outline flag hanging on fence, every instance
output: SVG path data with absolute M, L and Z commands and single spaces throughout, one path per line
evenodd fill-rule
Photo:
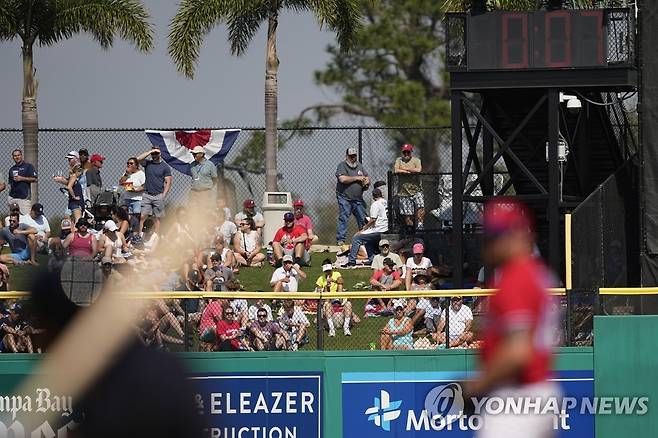
M 207 130 L 185 131 L 157 131 L 149 130 L 145 131 L 152 145 L 159 147 L 163 160 L 176 170 L 185 174 L 190 175 L 189 165 L 194 159 L 191 150 L 196 146 L 202 146 L 205 150 L 205 157 L 216 165 L 221 164 L 235 142 L 240 132 L 239 128 L 230 130 Z

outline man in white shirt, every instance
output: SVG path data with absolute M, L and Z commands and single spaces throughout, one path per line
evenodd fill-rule
M 274 292 L 297 292 L 299 279 L 306 279 L 306 274 L 297 265 L 293 266 L 293 257 L 290 255 L 284 255 L 282 259 L 282 266 L 276 269 L 273 273 L 271 278 L 270 285 L 273 289 Z
M 37 230 L 36 236 L 37 249 L 42 252 L 47 250 L 49 238 L 50 238 L 51 230 L 48 219 L 44 215 L 43 207 L 41 203 L 36 203 L 31 207 L 30 214 L 24 219 L 23 223 Z
M 30 218 L 30 214 L 21 214 L 20 211 L 20 206 L 16 203 L 12 203 L 10 204 L 9 205 L 9 210 L 10 214 L 15 213 L 19 214 L 19 223 L 24 224 L 28 222 Z M 4 222 L 4 226 L 7 227 L 9 226 L 9 215 L 5 217 Z
M 380 253 L 375 255 L 372 260 L 371 267 L 375 272 L 384 268 L 384 259 L 389 258 L 395 263 L 395 270 L 401 273 L 403 265 L 402 261 L 400 257 L 397 253 L 390 252 L 390 242 L 386 239 L 381 239 L 379 242 L 379 247 Z
M 423 271 L 428 275 L 433 265 L 429 258 L 424 257 L 424 245 L 421 243 L 415 243 L 412 248 L 413 257 L 407 259 L 406 264 L 406 268 L 404 274 L 406 290 L 411 290 L 412 283 L 414 278 L 419 271 Z
M 471 331 L 473 320 L 473 315 L 471 309 L 467 306 L 463 304 L 463 296 L 453 296 L 449 308 L 449 327 L 450 347 L 457 347 L 468 344 L 473 338 L 473 334 Z M 440 344 L 445 342 L 445 309 L 441 314 L 439 325 L 437 329 L 436 340 Z
M 362 229 L 355 234 L 352 241 L 347 267 L 356 265 L 356 257 L 362 244 L 365 247 L 368 255 L 368 265 L 372 262 L 374 256 L 377 251 L 377 245 L 379 242 L 382 234 L 388 231 L 388 225 L 387 202 L 383 197 L 380 189 L 373 189 L 373 202 L 371 206 L 369 219 Z

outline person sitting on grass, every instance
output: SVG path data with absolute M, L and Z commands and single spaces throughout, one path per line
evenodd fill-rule
M 282 259 L 282 266 L 276 269 L 273 273 L 270 281 L 270 285 L 273 289 L 274 292 L 297 292 L 298 288 L 298 282 L 302 279 L 306 279 L 306 273 L 301 270 L 298 265 L 293 265 L 293 257 L 290 255 L 284 255 Z
M 64 249 L 68 249 L 69 256 L 84 258 L 91 258 L 98 253 L 97 247 L 98 245 L 97 240 L 89 231 L 90 225 L 85 218 L 80 218 L 76 223 L 76 231 L 69 234 L 63 242 L 62 245 Z
M 208 267 L 212 267 L 211 258 L 214 254 L 220 254 L 224 266 L 231 269 L 235 268 L 237 265 L 235 255 L 224 243 L 224 237 L 218 234 L 214 239 L 214 248 L 208 251 L 199 251 L 196 258 L 197 265 L 201 266 L 205 263 Z M 208 254 L 206 258 L 203 257 L 204 254 Z
M 272 242 L 272 246 L 275 265 L 279 266 L 285 254 L 294 257 L 294 262 L 299 265 L 304 264 L 308 264 L 310 257 L 305 246 L 308 236 L 305 228 L 299 225 L 295 225 L 295 219 L 294 214 L 290 212 L 286 212 L 283 217 L 284 221 L 284 226 L 277 231 Z
M 0 320 L 0 344 L 1 352 L 26 353 L 33 353 L 32 341 L 30 335 L 31 330 L 20 317 L 21 305 L 18 303 L 13 303 L 8 310 L 8 315 Z
M 267 320 L 272 322 L 273 318 L 271 307 L 262 299 L 258 299 L 255 304 L 252 304 L 248 309 L 248 319 L 250 323 L 257 321 L 257 316 L 258 310 L 262 308 L 266 310 L 267 314 Z
M 219 253 L 214 253 L 210 258 L 210 265 L 204 273 L 205 285 L 205 290 L 211 292 L 228 291 L 228 282 L 234 280 L 234 275 L 232 270 L 222 264 L 222 259 Z
M 235 320 L 235 312 L 232 307 L 228 306 L 223 311 L 224 319 L 217 322 L 216 329 L 216 350 L 223 351 L 232 351 L 249 350 L 249 348 L 245 342 L 244 335 L 239 322 Z
M 25 224 L 19 224 L 20 217 L 18 213 L 14 212 L 9 215 L 9 226 L 0 229 L 0 248 L 6 243 L 10 246 L 11 254 L 0 254 L 0 262 L 6 264 L 21 264 L 28 263 L 34 265 L 38 265 L 36 258 L 36 253 L 37 247 L 36 236 L 37 230 Z
M 405 307 L 400 303 L 394 304 L 394 317 L 389 320 L 384 328 L 380 330 L 381 335 L 380 340 L 382 350 L 407 350 L 412 348 L 413 344 L 413 325 L 411 319 L 405 316 Z
M 383 262 L 383 268 L 374 272 L 370 280 L 371 288 L 376 291 L 398 291 L 402 283 L 399 271 L 396 268 L 396 263 L 390 258 L 385 258 Z M 393 314 L 392 303 L 391 299 L 376 296 L 368 299 L 365 308 L 366 317 L 388 316 Z
M 371 267 L 373 271 L 377 271 L 383 269 L 384 265 L 384 261 L 387 257 L 395 263 L 395 270 L 401 274 L 404 264 L 398 254 L 390 251 L 390 243 L 388 239 L 381 239 L 379 242 L 379 247 L 380 253 L 374 256 L 372 262 Z
M 292 346 L 292 350 L 297 350 L 299 346 L 303 345 L 309 342 L 308 340 L 307 331 L 310 324 L 309 320 L 300 309 L 296 308 L 292 300 L 285 300 L 283 304 L 284 311 L 282 315 L 279 319 L 279 325 L 288 333 Z
M 350 325 L 359 321 L 357 316 L 353 314 L 352 303 L 345 299 L 335 298 L 337 299 L 326 300 L 323 304 L 323 318 L 329 331 L 329 336 L 334 337 L 336 333 L 335 326 L 343 326 L 344 336 L 351 336 Z M 322 263 L 322 275 L 316 280 L 316 292 L 343 292 L 344 281 L 340 272 L 333 270 L 333 266 L 330 259 L 325 259 Z
M 211 344 L 216 344 L 216 329 L 217 323 L 223 318 L 223 308 L 226 301 L 218 299 L 210 299 L 203 310 L 199 324 L 199 340 L 206 345 L 202 345 L 202 349 L 206 350 L 206 351 L 211 349 L 207 346 Z
M 257 320 L 249 325 L 249 331 L 252 348 L 257 351 L 267 351 L 289 349 L 294 349 L 289 336 L 276 322 L 267 320 L 268 315 L 266 308 L 259 308 L 257 312 Z
M 473 315 L 471 310 L 468 306 L 464 305 L 462 296 L 453 296 L 449 308 L 449 325 L 450 347 L 454 347 L 467 346 L 473 339 L 473 334 L 471 330 L 473 319 Z M 445 309 L 441 313 L 440 321 L 435 336 L 436 341 L 440 344 L 444 344 L 446 340 L 445 333 Z
M 253 218 L 249 217 L 239 222 L 239 229 L 235 234 L 233 238 L 233 244 L 236 262 L 241 266 L 262 267 L 265 256 L 262 252 L 262 244 L 260 234 L 256 228 Z

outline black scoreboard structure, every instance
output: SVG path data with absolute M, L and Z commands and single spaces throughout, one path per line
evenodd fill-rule
M 582 10 L 568 9 L 527 12 L 492 11 L 477 15 L 447 14 L 445 62 L 450 73 L 452 142 L 453 229 L 462 230 L 464 209 L 467 203 L 481 203 L 494 196 L 503 195 L 514 196 L 526 202 L 536 214 L 539 250 L 556 273 L 565 273 L 565 215 L 570 213 L 573 223 L 573 289 L 635 285 L 641 282 L 640 262 L 641 244 L 641 144 L 636 121 L 629 120 L 639 91 L 638 34 L 635 9 L 615 8 Z M 463 237 L 454 237 L 453 269 L 455 287 L 463 286 Z M 494 183 L 494 173 L 504 172 L 504 184 Z

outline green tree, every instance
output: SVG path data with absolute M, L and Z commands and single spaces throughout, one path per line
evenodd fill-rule
M 225 23 L 228 28 L 228 39 L 231 49 L 231 53 L 238 56 L 244 54 L 263 21 L 267 23 L 267 38 L 265 80 L 265 158 L 267 191 L 277 191 L 277 129 L 278 91 L 277 80 L 279 61 L 277 54 L 276 39 L 279 14 L 284 10 L 291 10 L 296 12 L 309 11 L 313 12 L 321 26 L 325 26 L 335 32 L 340 46 L 344 49 L 349 47 L 360 24 L 358 0 L 182 0 L 177 14 L 171 21 L 169 39 L 169 52 L 179 71 L 192 79 L 202 42 L 207 33 L 218 24 Z
M 434 0 L 380 0 L 376 2 L 361 1 L 361 7 L 365 22 L 349 52 L 344 52 L 335 46 L 327 47 L 332 58 L 325 69 L 315 73 L 317 83 L 334 88 L 342 97 L 340 104 L 312 106 L 302 112 L 320 112 L 320 118 L 326 118 L 338 112 L 369 118 L 385 126 L 444 126 L 449 124 L 450 118 L 448 78 L 442 68 L 444 39 L 443 23 L 444 13 L 442 2 Z M 416 145 L 420 151 L 424 169 L 437 171 L 441 166 L 439 148 L 441 141 L 436 130 L 400 130 L 388 131 L 398 143 L 410 142 Z
M 153 34 L 151 26 L 148 22 L 149 15 L 139 0 L 0 0 L 0 41 L 9 41 L 20 38 L 22 43 L 23 77 L 22 106 L 22 122 L 25 160 L 38 167 L 38 128 L 37 95 L 38 84 L 33 58 L 33 48 L 35 43 L 48 47 L 82 32 L 88 33 L 105 49 L 111 48 L 116 36 L 133 43 L 138 50 L 148 52 L 153 48 Z M 34 200 L 38 195 L 38 190 L 34 189 L 33 194 Z

